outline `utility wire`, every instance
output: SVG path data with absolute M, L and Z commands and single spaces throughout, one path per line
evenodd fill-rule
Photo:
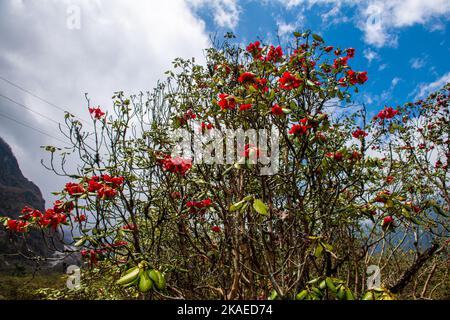
M 0 113 L 0 116 L 9 120 L 17 123 L 23 126 L 33 130 L 42 134 L 48 137 L 53 138 L 65 144 L 67 144 L 67 142 L 46 132 L 39 129 L 33 127 L 29 125 L 15 119 L 9 116 L 2 113 Z
M 25 88 L 5 78 L 0 75 L 0 79 L 14 87 L 24 92 L 49 105 L 63 112 L 68 112 L 68 111 L 61 107 L 37 95 Z M 76 116 L 76 118 L 77 118 L 83 122 L 91 126 L 90 122 L 80 117 Z
M 32 109 L 25 105 L 10 98 L 0 93 L 0 97 L 1 97 L 11 102 L 36 114 L 50 121 L 59 125 L 61 124 L 61 123 L 39 112 Z
M 36 114 L 44 118 L 49 121 L 50 121 L 60 126 L 61 125 L 62 125 L 61 123 L 37 111 L 36 111 L 25 105 L 0 93 L 0 97 L 1 97 L 17 105 L 30 111 L 31 112 Z M 90 136 L 86 137 L 92 141 L 96 141 Z

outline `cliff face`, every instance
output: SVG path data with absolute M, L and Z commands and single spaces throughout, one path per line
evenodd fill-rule
M 23 207 L 28 206 L 35 209 L 41 210 L 45 210 L 45 202 L 39 189 L 35 184 L 24 177 L 20 169 L 17 161 L 9 145 L 0 137 L 0 216 L 7 216 L 14 219 L 18 217 Z M 0 226 L 0 268 L 11 268 L 20 265 L 31 265 L 29 261 L 21 256 L 15 254 L 19 251 L 27 256 L 40 255 L 48 256 L 50 252 L 38 231 L 33 231 L 25 236 L 26 241 L 21 237 L 9 234 Z
M 35 184 L 24 177 L 20 169 L 17 161 L 11 149 L 1 137 L 0 140 L 0 215 L 4 216 L 8 216 L 12 218 L 16 218 L 24 206 L 28 206 L 40 210 L 45 210 L 45 202 L 39 189 Z

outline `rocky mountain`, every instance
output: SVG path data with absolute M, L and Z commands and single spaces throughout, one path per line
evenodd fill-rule
M 21 171 L 17 161 L 9 145 L 0 137 L 0 216 L 7 216 L 11 218 L 17 218 L 25 205 L 35 209 L 41 210 L 45 210 L 45 201 L 42 196 L 40 189 L 32 182 L 25 178 Z M 11 235 L 2 227 L 0 227 L 0 268 L 8 268 L 31 265 L 31 261 L 23 257 L 38 255 L 48 256 L 52 254 L 51 250 L 47 246 L 41 235 L 38 231 L 31 232 L 24 237 Z M 18 250 L 23 255 L 17 255 Z

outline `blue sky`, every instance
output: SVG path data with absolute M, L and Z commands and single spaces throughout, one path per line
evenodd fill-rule
M 341 1 L 337 0 L 313 1 L 304 0 L 270 1 L 196 1 L 191 1 L 194 12 L 206 23 L 206 30 L 210 33 L 216 32 L 220 35 L 227 31 L 233 31 L 238 37 L 238 41 L 245 43 L 260 38 L 269 42 L 277 42 L 277 35 L 284 41 L 290 37 L 293 31 L 309 29 L 323 36 L 328 44 L 344 48 L 355 47 L 357 54 L 351 65 L 357 70 L 368 70 L 369 80 L 354 99 L 359 102 L 364 102 L 373 110 L 381 108 L 385 105 L 396 105 L 420 98 L 450 80 L 450 62 L 449 13 L 450 1 L 420 1 L 359 1 Z M 221 13 L 220 3 L 226 13 Z M 227 19 L 226 12 L 233 17 Z

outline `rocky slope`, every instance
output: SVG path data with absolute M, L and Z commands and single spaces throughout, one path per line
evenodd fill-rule
M 17 161 L 9 145 L 0 137 L 0 216 L 7 216 L 13 218 L 17 218 L 25 205 L 39 210 L 45 210 L 45 202 L 39 189 L 34 183 L 25 178 L 20 169 Z M 0 227 L 0 268 L 21 268 L 25 266 L 32 265 L 32 263 L 20 255 L 15 255 L 18 251 L 27 256 L 41 255 L 49 257 L 52 253 L 45 243 L 40 234 L 36 231 L 32 232 L 25 237 L 26 241 L 21 237 L 14 236 L 7 233 L 3 227 Z

